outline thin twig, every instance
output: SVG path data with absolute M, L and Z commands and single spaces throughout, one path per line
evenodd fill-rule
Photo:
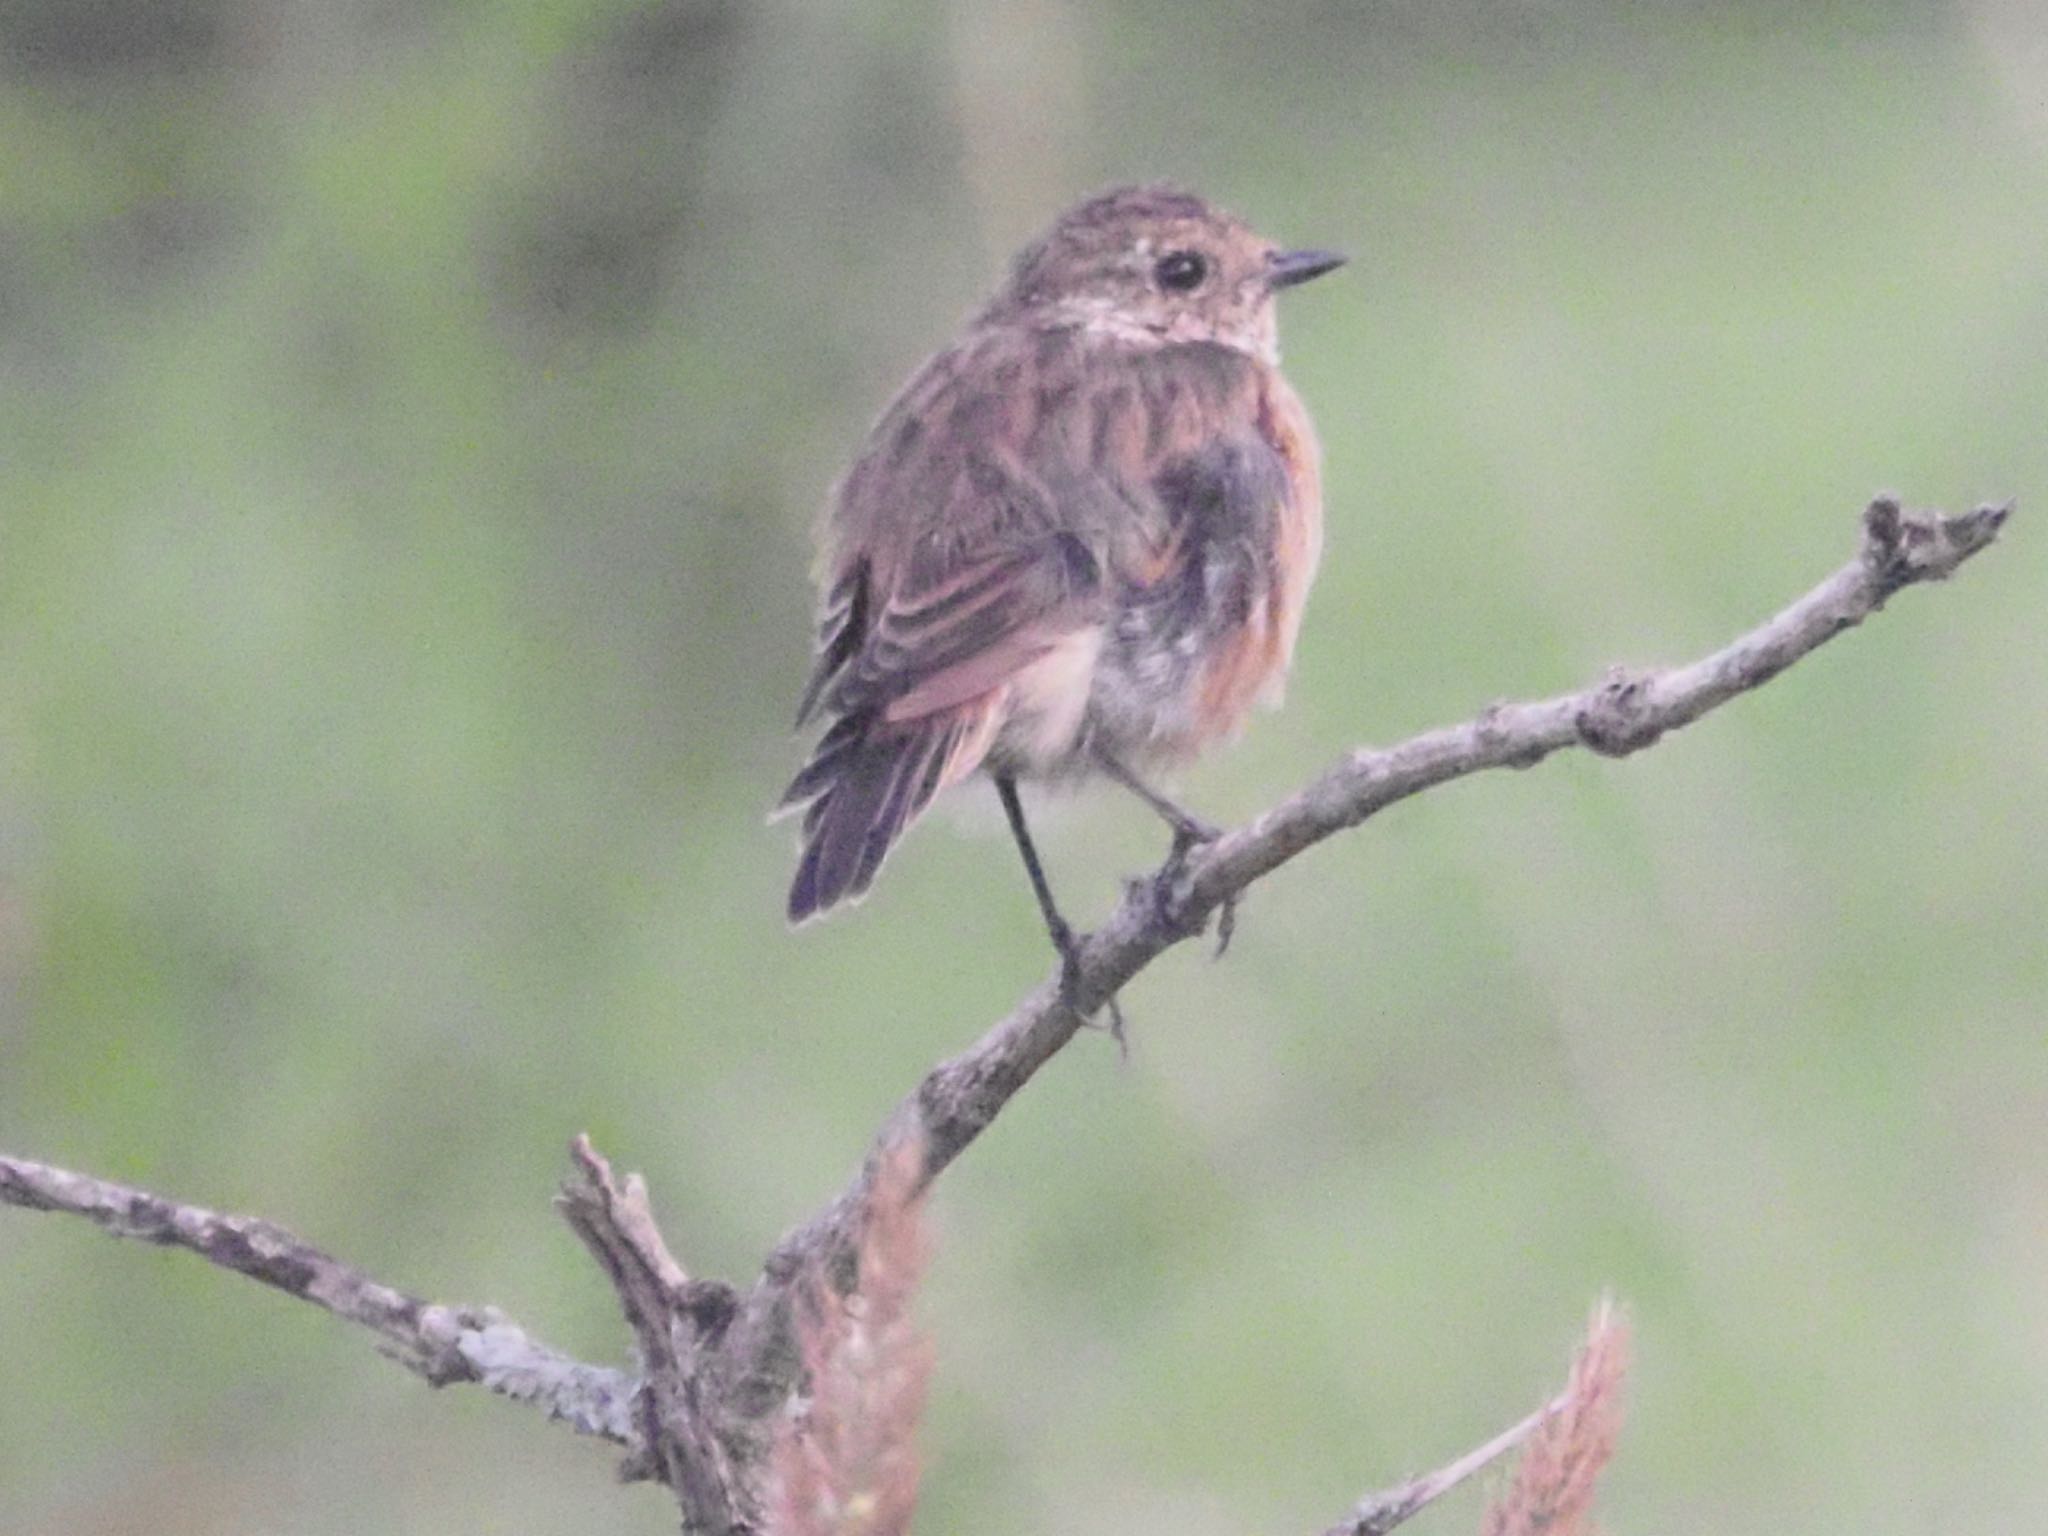
M 372 1333 L 379 1351 L 437 1387 L 466 1382 L 532 1405 L 579 1431 L 631 1448 L 640 1444 L 632 1405 L 639 1383 L 625 1372 L 584 1364 L 539 1344 L 494 1309 L 433 1304 L 383 1284 L 270 1221 L 179 1204 L 142 1190 L 36 1162 L 0 1155 L 0 1204 L 81 1216 L 111 1235 L 186 1249 L 211 1262 L 316 1305 Z
M 705 1380 L 698 1369 L 700 1346 L 722 1327 L 731 1305 L 715 1309 L 714 1320 L 701 1311 L 682 1266 L 674 1259 L 654 1221 L 643 1180 L 635 1173 L 620 1181 L 586 1136 L 579 1135 L 570 1146 L 577 1173 L 563 1185 L 557 1201 L 562 1214 L 609 1277 L 638 1343 L 646 1380 L 639 1398 L 643 1442 L 652 1455 L 627 1460 L 626 1476 L 657 1475 L 675 1490 L 689 1528 L 721 1532 L 735 1528 L 742 1519 L 742 1498 L 727 1450 L 718 1440 L 716 1405 L 706 1401 Z
M 1496 1436 L 1440 1468 L 1364 1497 L 1343 1521 L 1329 1528 L 1323 1536 L 1384 1536 L 1424 1508 L 1506 1454 L 1523 1444 L 1545 1419 L 1562 1408 L 1567 1399 L 1562 1395 Z

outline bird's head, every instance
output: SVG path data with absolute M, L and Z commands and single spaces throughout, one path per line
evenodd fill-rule
M 1018 257 L 1009 280 L 988 308 L 986 319 L 1079 326 L 1138 342 L 1213 341 L 1270 359 L 1277 353 L 1273 297 L 1282 290 L 1342 266 L 1345 257 L 1323 250 L 1286 250 L 1196 195 L 1165 185 L 1149 184 L 1108 190 L 1070 209 Z

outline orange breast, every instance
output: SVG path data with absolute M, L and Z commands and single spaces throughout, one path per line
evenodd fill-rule
M 1195 720 L 1200 746 L 1238 731 L 1255 702 L 1279 702 L 1308 593 L 1320 559 L 1322 536 L 1320 449 L 1313 426 L 1299 398 L 1277 370 L 1264 369 L 1259 404 L 1259 429 L 1285 462 L 1288 493 L 1276 512 L 1270 582 L 1242 627 L 1230 635 L 1217 637 L 1198 681 Z

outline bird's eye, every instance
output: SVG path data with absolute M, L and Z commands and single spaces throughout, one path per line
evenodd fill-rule
M 1208 274 L 1209 267 L 1206 258 L 1198 252 L 1187 250 L 1176 250 L 1163 255 L 1155 265 L 1155 278 L 1163 289 L 1176 292 L 1187 292 L 1199 286 Z

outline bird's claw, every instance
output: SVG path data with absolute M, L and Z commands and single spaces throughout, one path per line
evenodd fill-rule
M 1191 816 L 1184 815 L 1173 823 L 1173 835 L 1167 858 L 1153 879 L 1153 897 L 1156 909 L 1169 926 L 1182 929 L 1191 937 L 1206 930 L 1206 921 L 1191 926 L 1177 921 L 1174 914 L 1178 884 L 1193 850 L 1221 838 L 1224 829 Z M 1218 904 L 1217 941 L 1213 958 L 1221 958 L 1229 946 L 1235 930 L 1237 896 L 1233 893 Z
M 1183 812 L 1172 824 L 1173 832 L 1169 861 L 1184 862 L 1188 854 L 1195 848 L 1216 840 L 1222 836 L 1223 828 Z
M 1218 908 L 1216 939 L 1212 959 L 1221 959 L 1229 948 L 1235 931 L 1238 899 L 1237 893 L 1232 893 L 1221 901 Z
M 1063 922 L 1052 930 L 1051 937 L 1061 960 L 1060 997 L 1063 1006 L 1091 1020 L 1094 1015 L 1083 1007 L 1081 996 L 1081 972 L 1079 944 L 1071 928 Z M 1099 1007 L 1109 1014 L 1109 1031 L 1122 1056 L 1128 1058 L 1128 1045 L 1124 1018 L 1117 998 L 1113 993 Z

